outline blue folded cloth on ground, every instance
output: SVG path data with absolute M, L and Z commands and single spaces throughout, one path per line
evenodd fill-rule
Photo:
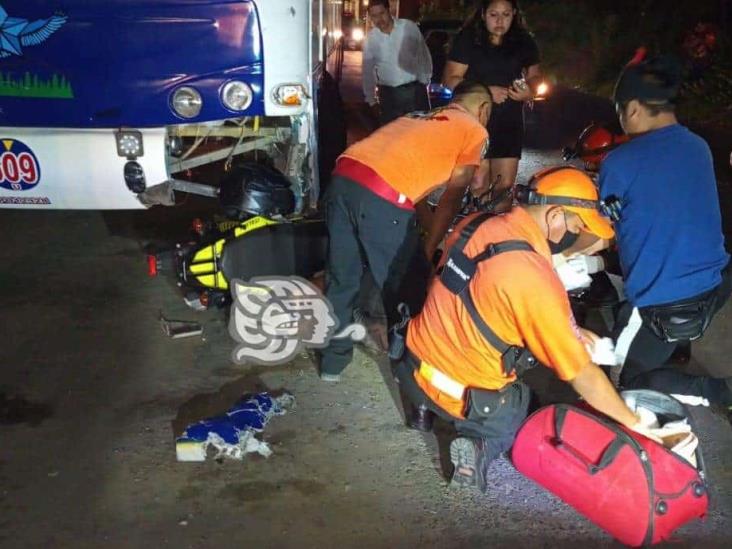
M 253 434 L 262 432 L 271 417 L 284 414 L 294 403 L 294 396 L 287 393 L 274 397 L 263 391 L 263 393 L 245 395 L 230 409 L 222 415 L 204 419 L 188 426 L 182 435 L 176 439 L 176 452 L 178 461 L 204 461 L 210 453 L 214 458 L 225 457 L 241 460 L 246 453 L 256 452 L 266 457 L 272 453 L 266 442 L 258 440 Z

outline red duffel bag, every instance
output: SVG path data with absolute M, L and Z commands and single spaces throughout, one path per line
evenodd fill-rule
M 512 460 L 518 470 L 547 489 L 624 544 L 632 546 L 648 545 L 669 539 L 674 530 L 694 519 L 704 517 L 709 506 L 702 454 L 698 447 L 696 453 L 697 467 L 658 443 L 623 427 L 588 407 L 558 404 L 542 408 L 527 418 L 518 432 L 512 451 Z M 653 391 L 629 391 L 640 405 L 652 411 L 666 422 L 687 418 L 686 408 L 672 397 Z

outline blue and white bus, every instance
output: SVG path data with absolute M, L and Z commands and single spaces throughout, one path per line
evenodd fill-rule
M 156 203 L 170 204 L 173 190 L 215 196 L 218 177 L 240 156 L 260 154 L 281 170 L 291 181 L 299 209 L 313 207 L 318 196 L 318 104 L 332 106 L 338 101 L 318 94 L 332 92 L 341 64 L 341 0 L 0 0 L 0 207 L 38 209 L 136 209 Z

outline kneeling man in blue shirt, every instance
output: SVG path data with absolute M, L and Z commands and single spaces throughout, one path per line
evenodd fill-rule
M 669 56 L 628 64 L 621 74 L 615 86 L 614 99 L 621 126 L 632 140 L 610 153 L 602 164 L 599 181 L 602 200 L 617 205 L 616 236 L 628 303 L 620 311 L 616 325 L 616 350 L 620 358 L 625 357 L 620 382 L 625 388 L 652 388 L 666 393 L 701 397 L 725 406 L 732 405 L 731 380 L 684 374 L 668 362 L 678 345 L 701 336 L 714 315 L 730 297 L 730 256 L 725 251 L 716 181 L 710 149 L 704 140 L 678 123 L 674 109 L 681 82 L 681 67 Z

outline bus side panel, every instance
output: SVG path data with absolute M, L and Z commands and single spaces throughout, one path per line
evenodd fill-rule
M 287 116 L 301 114 L 307 110 L 304 104 L 299 110 L 292 107 L 280 105 L 274 101 L 273 92 L 279 86 L 285 84 L 301 84 L 307 92 L 308 96 L 312 96 L 312 85 L 309 54 L 310 44 L 310 16 L 310 0 L 257 0 L 256 5 L 257 13 L 260 21 L 263 49 L 262 53 L 265 60 L 263 97 L 265 116 Z
M 324 7 L 324 26 L 327 30 L 327 37 L 325 42 L 324 55 L 324 62 L 325 68 L 336 80 L 340 81 L 341 67 L 343 60 L 343 42 L 342 19 L 342 2 L 333 0 L 328 0 Z

